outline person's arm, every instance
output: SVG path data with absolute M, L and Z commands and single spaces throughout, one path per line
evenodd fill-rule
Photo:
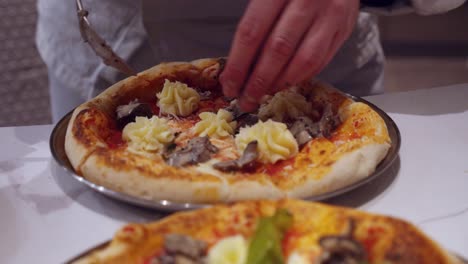
M 220 80 L 223 86 L 223 91 L 227 97 L 239 97 L 240 107 L 245 111 L 251 111 L 257 108 L 262 97 L 266 94 L 271 94 L 289 85 L 294 84 L 317 74 L 326 66 L 353 30 L 358 16 L 360 5 L 359 0 L 251 0 L 238 26 L 226 66 Z
M 326 0 L 251 0 L 237 28 L 231 48 L 225 69 L 220 79 L 223 86 L 223 92 L 227 97 L 239 97 L 240 107 L 245 111 L 254 111 L 264 95 L 270 94 L 318 74 L 330 61 L 351 33 L 356 22 L 359 10 L 367 10 L 383 14 L 396 14 L 407 13 L 412 11 L 424 15 L 444 12 L 462 5 L 466 0 Z

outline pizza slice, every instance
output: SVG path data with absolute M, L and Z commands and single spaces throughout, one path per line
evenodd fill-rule
M 156 222 L 148 224 L 129 224 L 120 229 L 110 243 L 103 248 L 91 252 L 72 263 L 130 263 L 163 264 L 197 263 L 210 264 L 315 264 L 392 263 L 463 263 L 438 245 L 414 226 L 402 220 L 355 210 L 296 200 L 281 200 L 279 201 L 255 201 L 216 206 L 206 209 L 175 214 Z

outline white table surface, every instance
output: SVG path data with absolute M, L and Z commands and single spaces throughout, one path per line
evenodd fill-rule
M 328 202 L 362 209 L 371 212 L 393 215 L 411 221 L 446 248 L 468 258 L 468 84 L 375 96 L 366 98 L 388 113 L 400 128 L 402 141 L 399 158 L 387 173 L 366 185 L 345 195 L 334 198 Z M 48 141 L 53 125 L 0 128 L 0 263 L 61 263 L 94 245 L 109 239 L 120 226 L 127 222 L 143 222 L 161 217 L 161 213 L 133 207 L 107 198 L 83 186 L 66 174 L 52 161 Z

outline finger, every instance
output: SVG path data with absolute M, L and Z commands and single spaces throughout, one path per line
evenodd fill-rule
M 345 40 L 349 37 L 348 30 L 340 28 L 338 30 L 333 36 L 331 43 L 328 48 L 326 55 L 315 71 L 311 72 L 306 72 L 308 71 L 303 72 L 303 75 L 298 76 L 296 82 L 300 82 L 305 80 L 310 79 L 319 74 L 332 60 L 338 51 L 340 47 L 344 44 Z
M 295 55 L 285 69 L 278 82 L 278 89 L 283 89 L 288 86 L 295 84 L 309 77 L 313 76 L 322 70 L 325 65 L 325 62 L 329 55 L 330 50 L 333 49 L 333 38 L 334 38 L 337 26 L 332 22 L 322 18 L 322 19 L 313 25 L 307 33 L 303 41 L 297 51 Z
M 240 98 L 241 105 L 245 107 L 243 111 L 251 111 L 255 109 L 260 99 L 264 95 L 271 91 L 274 87 L 274 82 L 279 74 L 292 56 L 300 41 L 310 26 L 314 17 L 314 11 L 317 9 L 313 1 L 307 0 L 297 0 L 289 3 L 274 29 L 272 31 L 265 44 L 259 59 L 257 62 L 253 71 L 247 82 Z
M 347 16 L 342 16 L 342 22 L 345 26 L 339 27 L 333 38 L 332 45 L 328 52 L 326 62 L 327 65 L 331 61 L 336 54 L 339 49 L 350 36 L 354 29 L 357 20 L 358 12 L 359 14 L 358 4 L 354 5 L 350 5 L 355 9 L 350 11 Z
M 253 62 L 258 50 L 264 41 L 271 28 L 284 5 L 287 0 L 269 0 L 268 4 L 261 0 L 252 0 L 249 4 L 247 10 L 237 28 L 227 63 L 225 68 L 220 78 L 223 87 L 223 91 L 226 96 L 233 97 L 238 96 L 241 88 L 245 81 L 250 66 Z
M 343 38 L 344 33 L 342 32 L 338 32 L 334 35 L 331 46 L 323 63 L 319 68 L 323 69 L 331 62 L 333 58 L 336 54 L 341 46 L 343 45 L 344 41 L 344 36 Z M 309 76 L 312 77 L 313 77 L 313 75 Z M 308 77 L 307 75 L 306 78 Z
M 345 42 L 351 35 L 355 27 L 357 20 L 359 12 L 359 0 L 355 3 L 349 5 L 351 6 L 348 11 L 346 16 L 341 16 L 342 20 L 341 23 L 345 25 L 344 27 L 337 24 L 338 28 L 335 34 L 333 39 L 331 48 L 329 50 L 325 63 L 322 68 L 324 68 L 333 58 L 341 47 Z M 339 11 L 343 12 L 342 8 L 338 8 Z M 357 0 L 352 0 L 355 1 Z
M 312 72 L 304 71 L 301 76 L 300 74 L 297 78 L 296 84 L 302 81 L 313 79 L 312 78 L 320 73 L 330 62 L 336 53 L 339 47 L 341 46 L 342 42 L 339 41 L 338 33 L 335 33 L 330 45 L 329 46 L 328 51 L 326 54 L 322 59 L 315 71 L 310 71 Z
M 350 35 L 356 22 L 359 11 L 359 1 L 355 0 L 343 0 L 339 1 L 332 1 L 321 15 L 315 25 L 318 30 L 311 28 L 301 46 L 295 56 L 287 67 L 285 71 L 281 76 L 278 83 L 282 88 L 287 84 L 289 85 L 294 84 L 305 79 L 310 78 L 319 73 L 331 60 L 343 43 Z M 316 49 L 322 49 L 320 54 Z M 317 42 L 319 39 L 321 43 Z

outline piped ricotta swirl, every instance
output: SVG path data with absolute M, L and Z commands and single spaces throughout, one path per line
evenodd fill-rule
M 165 146 L 174 140 L 174 134 L 168 125 L 167 120 L 154 116 L 149 119 L 145 117 L 136 117 L 135 122 L 128 123 L 124 128 L 122 134 L 123 139 L 128 143 L 128 149 L 138 152 L 145 152 L 161 154 Z
M 260 121 L 251 127 L 245 127 L 241 129 L 235 140 L 237 148 L 240 153 L 243 153 L 244 149 L 246 148 L 247 144 L 255 140 L 258 142 L 259 161 L 263 163 L 274 163 L 280 160 L 285 160 L 295 156 L 298 152 L 298 145 L 294 137 L 285 124 L 269 120 L 265 122 Z
M 196 90 L 187 86 L 186 84 L 177 81 L 173 82 L 166 79 L 162 91 L 156 95 L 158 99 L 158 103 L 157 104 L 161 112 L 169 114 L 176 116 L 180 116 L 184 117 L 189 115 L 193 113 L 199 106 L 200 96 Z
M 216 114 L 211 112 L 203 112 L 198 115 L 202 119 L 195 125 L 194 130 L 195 134 L 202 136 L 207 136 L 217 138 L 224 138 L 234 133 L 237 123 L 236 121 L 233 121 L 233 116 L 230 112 L 223 109 L 220 109 Z

